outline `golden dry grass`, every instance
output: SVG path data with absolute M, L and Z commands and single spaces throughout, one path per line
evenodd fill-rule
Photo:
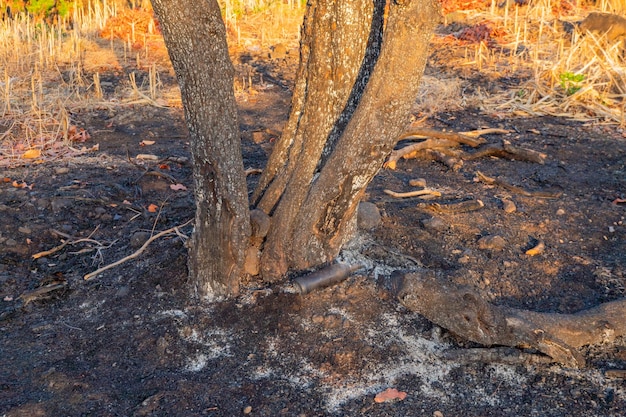
M 52 26 L 21 16 L 0 21 L 0 165 L 23 163 L 22 155 L 38 155 L 42 158 L 75 153 L 87 136 L 75 127 L 70 115 L 79 109 L 133 105 L 180 105 L 177 88 L 166 90 L 160 82 L 161 74 L 173 75 L 167 55 L 147 0 L 135 0 L 133 10 L 122 0 L 78 1 L 71 15 L 71 22 L 61 21 Z M 625 124 L 624 97 L 626 93 L 626 69 L 618 45 L 607 45 L 601 36 L 566 35 L 561 29 L 562 21 L 574 22 L 595 10 L 626 13 L 623 0 L 598 0 L 593 8 L 581 0 L 534 0 L 526 7 L 499 7 L 499 1 L 463 1 L 477 9 L 455 11 L 447 20 L 460 20 L 466 29 L 465 38 L 439 35 L 432 40 L 438 50 L 447 48 L 457 51 L 456 58 L 446 60 L 447 70 L 439 74 L 432 70 L 424 77 L 422 91 L 415 110 L 429 115 L 437 111 L 477 106 L 496 114 L 521 116 L 549 114 L 587 121 Z M 304 5 L 303 0 L 220 0 L 233 52 L 266 50 L 270 46 L 283 42 L 289 48 L 297 48 Z M 477 79 L 498 81 L 502 76 L 521 80 L 507 90 L 491 91 L 473 84 Z M 102 77 L 108 74 L 126 79 L 123 85 L 112 92 L 103 87 Z M 446 2 L 446 10 L 454 11 L 454 0 Z

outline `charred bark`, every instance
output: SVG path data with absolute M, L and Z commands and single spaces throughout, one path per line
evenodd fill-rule
M 261 258 L 261 269 L 264 279 L 271 281 L 281 278 L 288 269 L 304 269 L 327 262 L 335 257 L 346 239 L 350 224 L 365 188 L 379 169 L 408 121 L 428 54 L 428 43 L 439 17 L 437 4 L 431 0 L 391 1 L 381 46 L 380 34 L 383 27 L 384 2 L 376 0 L 373 8 L 365 6 L 370 2 L 322 0 L 311 2 L 306 15 L 301 47 L 301 62 L 289 120 L 284 133 L 272 155 L 266 171 L 254 196 L 254 203 L 273 218 Z M 342 62 L 334 62 L 333 54 L 340 54 Z
M 245 251 L 250 233 L 248 203 L 233 85 L 234 70 L 228 54 L 225 28 L 217 2 L 213 0 L 152 0 L 153 7 L 161 25 L 166 44 L 181 90 L 182 101 L 190 136 L 196 204 L 195 226 L 190 246 L 189 267 L 190 276 L 194 289 L 200 296 L 209 297 L 234 295 L 238 293 Z
M 498 345 L 536 349 L 552 358 L 556 361 L 570 367 L 582 367 L 586 363 L 578 348 L 585 345 L 607 343 L 626 333 L 626 299 L 618 300 L 572 314 L 542 313 L 494 305 L 486 301 L 476 292 L 470 288 L 456 285 L 430 271 L 422 271 L 398 275 L 393 279 L 394 289 L 401 303 L 409 309 L 418 312 L 433 322 L 465 339 L 488 346 Z

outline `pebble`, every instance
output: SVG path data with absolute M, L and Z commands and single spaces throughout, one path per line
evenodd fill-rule
M 358 207 L 357 216 L 357 224 L 360 229 L 365 230 L 372 230 L 379 226 L 382 220 L 381 216 L 380 211 L 377 206 L 373 203 L 369 202 L 361 202 Z
M 409 181 L 409 185 L 414 187 L 418 187 L 425 188 L 427 184 L 426 180 L 422 178 L 417 178 L 419 179 L 412 179 Z
M 479 249 L 486 250 L 492 250 L 499 251 L 503 249 L 506 245 L 506 241 L 501 236 L 495 235 L 486 236 L 479 239 L 478 243 Z
M 556 211 L 556 215 L 558 216 L 561 216 L 565 214 L 566 213 L 564 209 L 560 208 Z
M 70 169 L 66 167 L 57 167 L 59 168 L 55 168 L 54 173 L 58 175 L 61 175 L 69 173 Z
M 250 414 L 252 411 L 252 407 L 248 405 L 249 406 L 244 407 L 243 409 L 243 413 L 246 414 Z
M 30 228 L 23 226 L 22 226 L 18 228 L 18 232 L 22 234 L 29 235 L 33 232 L 32 231 Z
M 142 246 L 150 237 L 150 233 L 148 232 L 142 231 L 138 231 L 133 234 L 130 240 L 130 246 L 134 248 L 138 248 Z
M 431 218 L 422 220 L 422 224 L 424 228 L 430 231 L 434 231 L 439 232 L 444 230 L 447 228 L 446 224 L 441 218 L 437 217 L 433 217 Z
M 503 210 L 507 213 L 512 213 L 516 211 L 517 210 L 516 206 L 514 202 L 508 199 L 503 199 L 502 202 L 503 206 Z

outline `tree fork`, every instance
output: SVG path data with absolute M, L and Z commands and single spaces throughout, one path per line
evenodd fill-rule
M 288 156 L 295 169 L 288 176 L 283 193 L 275 193 L 267 205 L 264 195 L 257 206 L 272 215 L 272 226 L 266 240 L 261 260 L 261 269 L 265 280 L 272 281 L 280 278 L 291 268 L 304 269 L 327 262 L 337 255 L 346 238 L 347 228 L 365 188 L 379 169 L 408 120 L 428 54 L 428 47 L 433 30 L 439 19 L 438 6 L 433 0 L 414 0 L 405 2 L 392 1 L 380 54 L 373 52 L 380 44 L 380 36 L 372 33 L 382 28 L 382 20 L 376 21 L 377 12 L 382 16 L 382 8 L 378 2 L 369 27 L 369 46 L 361 55 L 365 66 L 371 66 L 360 73 L 367 80 L 343 86 L 344 92 L 337 92 L 335 84 L 329 96 L 342 94 L 343 108 L 324 118 L 322 134 L 310 120 L 310 112 L 318 107 L 305 108 L 303 113 L 291 112 L 290 121 L 295 120 L 311 132 L 307 137 L 293 139 L 288 136 L 281 138 L 297 152 Z M 316 78 L 301 69 L 300 75 L 312 77 L 306 82 L 308 95 L 310 86 L 328 96 L 328 88 L 315 82 Z M 322 44 L 312 43 L 309 57 L 329 50 Z M 311 103 L 315 105 L 321 99 L 312 95 Z M 349 114 L 340 112 L 351 107 Z M 341 37 L 336 31 L 332 31 L 334 37 Z M 305 37 L 301 49 L 306 50 Z M 307 15 L 307 22 L 316 17 Z M 330 138 L 333 131 L 339 138 Z M 349 98 L 348 92 L 357 92 Z M 307 152 L 301 143 L 313 152 Z

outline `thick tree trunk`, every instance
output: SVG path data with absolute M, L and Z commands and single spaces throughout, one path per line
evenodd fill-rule
M 196 208 L 195 227 L 191 241 L 189 261 L 190 277 L 194 288 L 198 295 L 211 298 L 238 294 L 245 252 L 250 232 L 247 190 L 243 166 L 237 113 L 233 89 L 233 67 L 228 54 L 225 29 L 218 4 L 215 0 L 152 0 L 153 7 L 161 25 L 169 54 L 180 85 L 183 105 L 189 130 L 194 173 Z
M 266 172 L 254 197 L 258 207 L 273 217 L 261 259 L 262 278 L 271 281 L 280 278 L 290 269 L 304 269 L 330 261 L 337 255 L 346 238 L 349 226 L 365 188 L 379 169 L 406 125 L 418 88 L 428 54 L 428 45 L 435 26 L 439 20 L 438 6 L 434 0 L 396 0 L 391 2 L 380 53 L 380 35 L 384 2 L 375 1 L 374 9 L 363 7 L 367 2 L 356 0 L 344 1 L 321 0 L 311 2 L 306 15 L 301 48 L 303 52 L 294 95 L 292 112 L 284 134 L 273 153 Z M 351 57 L 341 60 L 335 55 Z

